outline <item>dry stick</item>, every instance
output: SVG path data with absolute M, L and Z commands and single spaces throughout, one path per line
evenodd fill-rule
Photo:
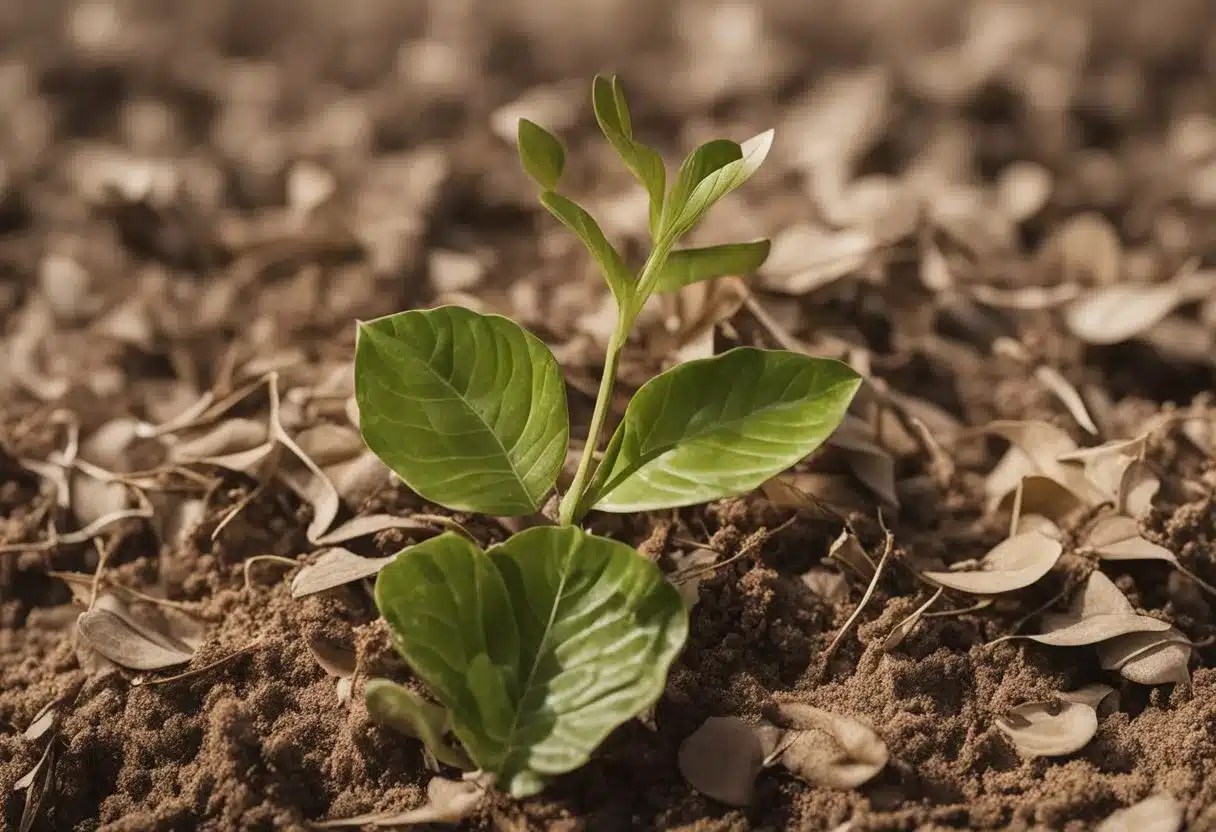
M 254 562 L 268 561 L 282 564 L 293 568 L 300 565 L 298 561 L 290 558 L 274 555 L 257 555 L 246 559 L 243 565 L 244 579 L 244 584 L 246 591 L 252 588 L 250 577 L 250 568 Z
M 135 679 L 131 681 L 132 686 L 149 686 L 165 684 L 200 675 L 224 664 L 242 655 L 247 654 L 263 644 L 264 640 L 260 639 L 252 643 L 230 653 L 219 659 L 201 667 L 185 671 L 174 676 L 152 679 Z
M 94 538 L 93 543 L 99 554 L 99 560 L 92 581 L 90 592 L 90 599 L 86 610 L 91 611 L 94 607 L 98 596 L 103 574 L 107 560 L 112 551 L 117 546 L 114 542 L 104 545 L 98 542 L 98 538 Z
M 761 534 L 756 535 L 752 541 L 742 547 L 737 553 L 726 560 L 695 569 L 686 574 L 672 575 L 672 581 L 676 583 L 684 583 L 702 577 L 739 560 L 753 553 L 774 535 L 788 527 L 797 517 L 792 517 L 787 520 L 772 530 L 761 529 Z M 717 553 L 721 555 L 720 551 L 707 545 L 693 543 L 696 547 Z
M 961 615 L 985 609 L 993 605 L 994 600 L 990 598 L 984 598 L 969 606 L 955 609 L 951 609 L 929 612 L 925 612 L 921 618 L 947 617 L 957 615 Z
M 1016 535 L 1021 515 L 1023 500 L 1025 478 L 1023 477 L 1018 480 L 1015 492 L 1014 504 L 1012 510 L 1008 537 L 1013 537 Z
M 883 553 L 877 565 L 875 573 L 862 598 L 858 605 L 824 652 L 820 674 L 821 678 L 826 674 L 830 659 L 841 641 L 859 617 L 875 590 L 885 565 L 891 554 L 893 546 L 893 536 L 890 531 L 885 529 L 884 524 L 885 537 Z

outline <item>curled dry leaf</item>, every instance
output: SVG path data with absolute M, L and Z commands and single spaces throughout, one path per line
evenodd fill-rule
M 1141 536 L 1138 522 L 1131 517 L 1120 515 L 1103 515 L 1093 526 L 1084 539 L 1083 546 L 1096 554 L 1104 560 L 1161 560 L 1177 565 L 1177 558 L 1173 553 L 1163 547 L 1148 540 Z
M 376 575 L 386 566 L 393 561 L 394 557 L 366 558 L 342 548 L 334 547 L 323 551 L 315 562 L 304 567 L 294 578 L 291 585 L 292 598 L 298 598 L 313 594 Z
M 1051 700 L 1020 705 L 995 720 L 996 727 L 1008 737 L 1019 753 L 1027 757 L 1064 756 L 1074 753 L 1084 747 L 1095 736 L 1098 726 L 1098 718 L 1095 708 L 1084 702 Z
M 711 798 L 731 806 L 748 806 L 753 798 L 755 779 L 778 746 L 782 731 L 770 725 L 749 723 L 735 717 L 710 717 L 681 744 L 678 755 L 678 766 L 683 776 L 693 788 Z
M 1184 817 L 1183 807 L 1173 796 L 1166 794 L 1158 794 L 1149 797 L 1129 807 L 1116 811 L 1104 820 L 1096 827 L 1094 832 L 1176 832 L 1182 828 Z
M 77 620 L 77 631 L 85 643 L 106 658 L 125 668 L 137 670 L 154 670 L 189 662 L 194 652 L 192 648 L 168 634 L 157 630 L 134 615 L 117 597 L 108 594 L 99 596 L 93 609 L 81 613 Z
M 847 413 L 838 428 L 829 437 L 826 444 L 840 450 L 849 469 L 866 487 L 888 505 L 897 508 L 899 504 L 895 479 L 895 458 L 875 441 L 874 432 L 868 423 Z
M 931 597 L 899 623 L 895 627 L 887 636 L 882 643 L 880 649 L 889 653 L 901 644 L 917 625 L 926 611 L 938 600 L 943 593 L 943 589 L 939 588 Z
M 853 789 L 870 780 L 884 768 L 889 758 L 888 749 L 881 737 L 868 725 L 856 719 L 798 703 L 784 703 L 778 706 L 781 723 L 788 729 L 781 740 L 782 747 L 779 762 L 794 775 L 814 785 L 840 789 Z
M 1080 504 L 1093 506 L 1106 498 L 1086 475 L 1084 466 L 1059 458 L 1076 450 L 1076 444 L 1068 434 L 1046 421 L 1001 421 L 990 422 L 983 431 L 1001 436 L 1013 445 L 990 474 L 985 485 L 990 510 L 1003 502 L 1024 479 L 1023 509 L 1055 518 Z M 1051 482 L 1029 481 L 1034 477 L 1043 478 Z M 1071 498 L 1057 494 L 1057 490 L 1064 490 Z
M 856 537 L 845 528 L 831 545 L 827 557 L 853 572 L 866 581 L 871 580 L 875 574 L 876 566 Z
M 1033 531 L 1011 537 L 999 544 L 980 559 L 977 572 L 925 572 L 925 577 L 945 587 L 968 593 L 984 595 L 1008 592 L 1031 585 L 1049 572 L 1062 554 L 1063 548 L 1059 541 Z
M 1125 678 L 1138 684 L 1153 685 L 1190 682 L 1189 664 L 1192 648 L 1181 632 L 1172 627 L 1160 632 L 1132 632 L 1101 643 L 1097 646 L 1100 663 L 1104 670 L 1117 670 Z
M 315 827 L 323 829 L 365 827 L 383 827 L 406 826 L 434 823 L 455 825 L 460 823 L 476 812 L 486 793 L 485 787 L 476 781 L 466 780 L 456 781 L 434 776 L 427 785 L 428 802 L 419 808 L 397 813 L 373 813 L 342 819 L 315 822 Z

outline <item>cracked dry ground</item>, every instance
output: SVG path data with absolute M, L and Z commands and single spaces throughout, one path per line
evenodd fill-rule
M 913 572 L 979 558 L 1007 536 L 1011 508 L 994 473 L 1009 443 L 979 430 L 996 420 L 1049 422 L 1083 448 L 1149 431 L 1136 456 L 1159 482 L 1138 519 L 1141 537 L 1166 549 L 1197 580 L 1216 584 L 1216 117 L 1216 17 L 1207 3 L 1178 0 L 1130 10 L 1119 3 L 756 4 L 514 3 L 354 3 L 340 20 L 328 5 L 231 1 L 171 17 L 154 2 L 53 4 L 0 15 L 7 48 L 0 62 L 0 656 L 0 826 L 66 830 L 304 829 L 309 821 L 419 805 L 429 776 L 419 744 L 369 723 L 359 687 L 371 675 L 409 678 L 362 582 L 293 598 L 293 578 L 329 544 L 378 557 L 435 533 L 448 514 L 411 494 L 362 449 L 349 404 L 355 321 L 448 301 L 509 314 L 544 337 L 564 364 L 576 436 L 588 422 L 610 308 L 587 259 L 537 206 L 507 137 L 523 114 L 562 133 L 573 165 L 569 186 L 632 258 L 641 250 L 646 205 L 596 132 L 585 93 L 592 72 L 620 70 L 635 104 L 635 129 L 672 161 L 709 136 L 745 137 L 775 125 L 779 141 L 766 168 L 700 231 L 708 242 L 774 236 L 774 255 L 759 276 L 686 291 L 654 308 L 626 353 L 623 384 L 633 388 L 665 366 L 747 342 L 845 358 L 873 379 L 850 435 L 766 491 L 679 512 L 590 519 L 592 529 L 636 545 L 666 570 L 732 559 L 694 585 L 691 636 L 651 720 L 628 722 L 580 769 L 529 801 L 491 800 L 465 825 L 471 829 L 923 830 L 1082 829 L 1154 793 L 1173 795 L 1190 830 L 1216 829 L 1216 623 L 1201 584 L 1161 560 L 1107 562 L 1100 568 L 1136 608 L 1173 624 L 1189 641 L 1188 681 L 1145 686 L 1104 669 L 1092 650 L 992 639 L 1035 629 L 1028 616 L 1066 598 L 1094 564 L 1081 549 L 1101 502 L 1059 513 L 1065 555 L 1044 579 L 979 609 L 925 619 L 893 650 L 883 641 L 931 593 Z M 880 775 L 852 791 L 812 787 L 779 768 L 760 774 L 751 806 L 732 810 L 695 792 L 677 768 L 678 746 L 711 715 L 759 719 L 789 700 L 856 717 L 875 725 L 892 758 Z M 1098 682 L 1119 690 L 1092 740 L 1072 755 L 1024 760 L 996 724 L 1011 708 Z M 100 596 L 169 637 L 182 662 L 154 671 L 115 665 L 78 633 L 77 617 Z M 891 563 L 856 625 L 824 666 L 825 652 L 867 588 L 837 561 L 821 564 L 847 519 L 871 556 L 881 549 L 878 508 L 895 536 Z M 510 522 L 456 516 L 484 545 L 506 538 Z M 332 541 L 351 518 L 388 516 L 375 533 Z M 1027 487 L 1023 510 L 1057 512 L 1059 502 Z M 973 599 L 947 592 L 937 610 L 966 609 Z M 1082 320 L 1080 303 L 1108 304 Z

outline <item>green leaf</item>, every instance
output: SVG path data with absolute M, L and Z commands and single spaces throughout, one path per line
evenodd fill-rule
M 564 150 L 559 140 L 543 128 L 528 120 L 521 118 L 518 124 L 518 149 L 522 164 L 526 171 L 542 188 L 547 190 L 555 188 L 564 169 L 565 155 Z
M 711 358 L 686 362 L 650 380 L 637 391 L 609 445 L 586 503 L 601 511 L 630 512 L 686 506 L 747 492 L 795 463 L 819 446 L 839 424 L 862 380 L 858 374 L 841 362 L 788 352 L 743 347 Z
M 555 217 L 576 234 L 595 259 L 619 306 L 624 306 L 631 297 L 633 286 L 633 275 L 619 254 L 605 236 L 594 218 L 583 208 L 571 200 L 553 191 L 544 191 L 541 196 L 541 202 Z
M 455 305 L 428 310 L 403 312 L 360 325 L 356 347 L 355 384 L 362 434 L 369 448 L 422 497 L 451 509 L 509 516 L 528 514 L 538 510 L 564 462 L 569 433 L 566 396 L 560 368 L 548 348 L 537 338 L 505 317 L 479 314 Z
M 405 550 L 378 576 L 375 595 L 378 607 L 391 628 L 395 646 L 452 716 L 453 729 L 477 767 L 496 774 L 498 785 L 517 797 L 538 793 L 547 778 L 578 768 L 613 729 L 654 703 L 661 694 L 668 669 L 687 637 L 687 614 L 679 596 L 654 565 L 625 544 L 590 535 L 574 527 L 538 527 L 524 531 L 486 553 L 462 536 L 449 532 Z
M 597 75 L 593 82 L 593 107 L 602 132 L 630 171 L 646 189 L 649 197 L 651 235 L 656 238 L 663 208 L 666 183 L 666 170 L 661 156 L 651 148 L 632 139 L 632 124 L 623 89 L 618 79 L 614 77 L 610 79 Z
M 423 699 L 404 687 L 383 678 L 371 678 L 365 684 L 364 698 L 369 715 L 373 721 L 420 740 L 440 762 L 467 770 L 473 767 L 468 757 L 461 749 L 450 746 L 444 737 L 450 729 L 450 715 L 446 709 Z
M 730 140 L 718 139 L 703 144 L 687 156 L 681 165 L 671 191 L 666 200 L 660 225 L 662 237 L 674 241 L 683 231 L 677 231 L 677 224 L 697 189 L 707 178 L 743 159 L 743 151 L 740 145 Z
M 766 239 L 752 242 L 717 245 L 703 248 L 678 250 L 671 253 L 659 273 L 655 286 L 655 291 L 662 292 L 678 290 L 693 283 L 730 275 L 746 275 L 758 269 L 767 259 L 771 246 L 770 241 Z
M 765 160 L 773 142 L 773 131 L 769 130 L 743 143 L 740 156 L 710 171 L 698 181 L 690 196 L 677 208 L 672 207 L 673 200 L 669 200 L 668 210 L 674 218 L 664 225 L 664 234 L 676 239 L 692 228 L 716 202 L 749 179 Z

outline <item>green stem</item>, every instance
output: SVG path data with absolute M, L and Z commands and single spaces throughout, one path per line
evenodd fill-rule
M 621 352 L 634 322 L 652 291 L 655 282 L 673 247 L 673 242 L 661 241 L 652 251 L 641 272 L 636 286 L 637 292 L 618 311 L 618 322 L 609 343 L 588 435 L 576 473 L 570 488 L 562 498 L 559 509 L 559 525 L 568 526 L 579 521 L 587 508 L 581 504 L 592 479 L 594 457 L 602 430 L 607 418 L 618 371 Z

